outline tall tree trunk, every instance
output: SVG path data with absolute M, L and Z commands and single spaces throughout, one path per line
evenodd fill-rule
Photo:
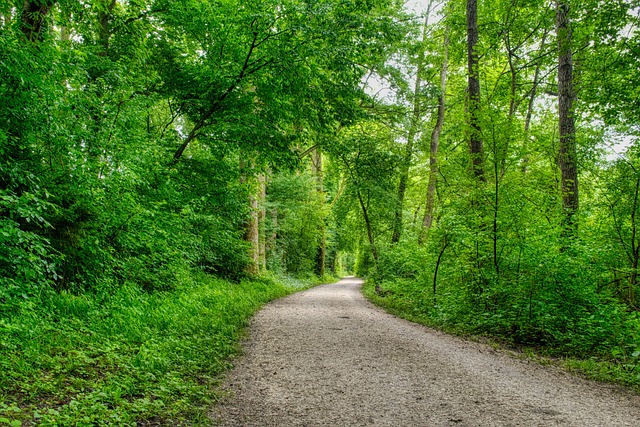
M 422 115 L 421 100 L 420 94 L 422 85 L 422 76 L 424 72 L 425 64 L 425 43 L 429 17 L 433 1 L 434 0 L 430 0 L 425 17 L 423 28 L 422 37 L 418 54 L 415 84 L 413 93 L 412 108 L 407 139 L 398 188 L 393 231 L 391 242 L 393 244 L 399 242 L 403 229 L 403 217 L 404 201 L 414 149 L 414 141 L 419 128 L 420 119 Z
M 45 20 L 50 10 L 55 3 L 55 0 L 25 0 L 23 6 L 21 17 L 21 22 L 20 29 L 30 42 L 41 40 L 44 27 Z
M 445 114 L 448 65 L 449 39 L 449 28 L 445 29 L 443 64 L 440 74 L 440 92 L 438 103 L 437 121 L 431 135 L 430 146 L 430 154 L 429 163 L 430 167 L 426 201 L 426 206 L 422 224 L 423 226 L 419 239 L 419 243 L 423 244 L 427 232 L 433 225 L 437 177 L 439 172 L 438 167 L 438 159 L 439 141 L 444 122 Z
M 317 146 L 312 155 L 312 167 L 316 182 L 316 188 L 323 212 L 324 208 L 325 199 L 323 181 L 323 170 L 322 155 Z M 320 239 L 316 254 L 316 258 L 315 273 L 320 277 L 324 276 L 325 272 L 326 246 L 326 229 L 324 221 L 324 214 L 319 224 L 318 224 L 320 235 Z
M 467 0 L 466 14 L 467 20 L 468 76 L 468 122 L 470 134 L 470 150 L 473 174 L 479 181 L 486 182 L 484 166 L 484 156 L 483 143 L 481 135 L 480 117 L 480 90 L 479 67 L 479 57 L 477 53 L 476 47 L 478 40 L 477 11 L 477 0 Z
M 530 129 L 535 101 L 537 96 L 537 92 L 540 80 L 541 60 L 539 60 L 535 68 L 532 88 L 529 97 L 524 126 L 525 136 L 525 144 L 529 143 Z M 526 173 L 530 157 L 528 153 L 523 157 L 522 172 Z M 548 33 L 545 29 L 541 40 L 540 51 L 544 50 Z
M 556 0 L 556 27 L 558 43 L 558 99 L 559 121 L 559 134 L 560 142 L 558 162 L 561 173 L 562 185 L 562 204 L 564 216 L 563 230 L 566 237 L 573 237 L 577 229 L 575 218 L 579 205 L 576 141 L 575 136 L 574 95 L 573 83 L 572 36 L 569 14 L 569 0 Z
M 509 66 L 510 74 L 510 91 L 509 114 L 508 116 L 511 122 L 511 120 L 515 114 L 517 106 L 516 98 L 517 86 L 517 72 L 514 60 L 515 54 L 511 46 L 510 34 L 508 30 L 504 37 L 505 47 L 507 51 L 507 57 Z

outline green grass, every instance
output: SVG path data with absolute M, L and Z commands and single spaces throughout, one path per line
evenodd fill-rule
M 452 334 L 487 343 L 493 347 L 511 351 L 515 356 L 532 360 L 542 364 L 549 364 L 560 367 L 575 374 L 597 381 L 621 385 L 635 392 L 640 394 L 640 353 L 630 351 L 625 353 L 607 356 L 591 354 L 586 350 L 580 356 L 563 354 L 553 347 L 514 345 L 507 336 L 485 335 L 477 335 L 472 325 L 466 325 L 450 321 L 445 310 L 437 311 L 429 309 L 433 304 L 432 300 L 428 300 L 431 294 L 423 291 L 413 283 L 406 283 L 399 281 L 384 283 L 384 291 L 382 295 L 375 294 L 375 285 L 371 282 L 365 282 L 363 293 L 368 300 L 384 309 L 390 313 L 402 318 Z
M 110 295 L 93 295 L 51 294 L 36 301 L 26 301 L 13 313 L 0 318 L 0 426 L 130 426 L 137 425 L 198 426 L 211 425 L 206 413 L 219 394 L 217 387 L 222 372 L 229 366 L 230 357 L 239 351 L 238 343 L 250 316 L 266 302 L 309 286 L 310 282 L 269 278 L 235 284 L 200 274 L 187 285 L 166 293 L 147 293 L 134 286 L 125 286 Z

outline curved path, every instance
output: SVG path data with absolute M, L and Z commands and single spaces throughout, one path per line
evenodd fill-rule
M 210 416 L 224 426 L 286 427 L 293 426 L 330 426 L 335 427 L 388 426 L 400 427 L 441 426 L 640 426 L 640 397 L 626 393 L 612 386 L 601 385 L 571 376 L 558 370 L 515 359 L 484 345 L 465 341 L 391 316 L 366 301 L 359 292 L 361 280 L 348 278 L 336 284 L 320 286 L 271 303 L 254 317 L 244 352 L 226 381 L 230 394 L 214 410 Z

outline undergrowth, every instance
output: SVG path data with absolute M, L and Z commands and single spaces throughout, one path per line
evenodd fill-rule
M 202 426 L 211 424 L 205 413 L 218 396 L 216 389 L 221 373 L 229 366 L 229 358 L 238 351 L 238 342 L 250 316 L 264 303 L 310 285 L 312 280 L 282 280 L 271 276 L 233 284 L 201 273 L 172 291 L 149 293 L 134 285 L 126 285 L 111 293 L 50 293 L 24 300 L 13 312 L 0 318 L 0 426 L 131 426 L 135 425 Z
M 570 371 L 594 380 L 623 385 L 630 388 L 636 392 L 640 392 L 640 351 L 635 337 L 637 333 L 636 322 L 637 316 L 628 312 L 619 323 L 613 318 L 622 314 L 615 312 L 616 305 L 602 307 L 612 317 L 607 331 L 610 342 L 617 342 L 616 346 L 600 340 L 601 346 L 590 341 L 594 338 L 587 335 L 589 329 L 581 325 L 578 333 L 566 334 L 569 338 L 550 340 L 543 342 L 522 342 L 521 337 L 512 330 L 496 328 L 487 328 L 487 319 L 483 312 L 474 313 L 472 309 L 460 313 L 460 302 L 455 300 L 455 293 L 442 295 L 434 305 L 433 293 L 422 284 L 414 280 L 398 278 L 394 280 L 387 280 L 379 284 L 382 290 L 380 294 L 375 293 L 375 280 L 368 280 L 363 287 L 363 293 L 372 302 L 399 317 L 453 334 L 489 342 L 495 346 L 515 351 L 523 357 L 533 359 L 544 364 L 554 364 Z M 584 321 L 598 321 L 593 315 Z

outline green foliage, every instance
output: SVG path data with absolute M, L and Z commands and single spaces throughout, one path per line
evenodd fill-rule
M 211 386 L 235 349 L 240 327 L 262 302 L 289 292 L 313 280 L 320 247 L 327 235 L 331 275 L 342 256 L 333 246 L 326 199 L 300 159 L 298 147 L 364 115 L 360 104 L 366 97 L 360 84 L 368 66 L 387 57 L 386 44 L 403 37 L 398 1 L 380 0 L 345 4 L 333 1 L 97 1 L 91 2 L 0 2 L 0 327 L 0 424 L 81 425 L 129 425 L 159 422 L 174 425 L 206 424 L 205 408 L 214 397 Z M 273 272 L 296 274 L 286 286 L 267 272 L 247 283 L 253 243 L 244 238 L 256 191 L 251 180 L 260 173 L 267 180 L 268 196 L 258 204 L 270 213 L 261 223 L 262 254 Z M 37 17 L 23 14 L 23 7 L 43 6 Z M 42 18 L 42 28 L 29 25 L 28 18 Z
M 284 173 L 273 177 L 267 189 L 268 202 L 266 208 L 268 219 L 265 232 L 270 246 L 268 265 L 273 271 L 278 271 L 281 265 L 283 272 L 297 274 L 313 271 L 316 253 L 321 239 L 319 224 L 323 223 L 326 214 L 322 199 L 323 194 L 317 192 L 315 178 L 309 174 Z
M 228 367 L 228 358 L 238 351 L 237 343 L 249 317 L 264 302 L 308 286 L 308 282 L 290 281 L 285 285 L 275 278 L 230 283 L 199 274 L 195 276 L 183 276 L 176 292 L 150 294 L 139 287 L 131 285 L 122 286 L 111 295 L 76 295 L 64 292 L 22 302 L 17 313 L 0 319 L 0 368 L 4 374 L 0 377 L 0 419 L 49 426 L 111 425 L 116 426 L 133 425 L 154 420 L 173 425 L 209 425 L 206 414 L 211 403 L 217 396 L 215 387 L 219 374 Z
M 524 346 L 554 357 L 570 358 L 579 369 L 591 369 L 593 376 L 638 385 L 640 333 L 637 317 L 640 242 L 636 218 L 640 212 L 637 139 L 636 78 L 630 75 L 637 61 L 637 13 L 630 2 L 571 2 L 576 100 L 577 145 L 580 209 L 574 234 L 569 238 L 562 205 L 561 172 L 558 162 L 557 71 L 558 48 L 554 26 L 554 11 L 541 3 L 493 0 L 479 3 L 479 67 L 481 86 L 478 123 L 483 144 L 484 180 L 472 174 L 469 141 L 467 85 L 468 71 L 464 3 L 450 2 L 441 9 L 441 21 L 429 24 L 428 34 L 449 34 L 446 110 L 437 156 L 437 189 L 433 224 L 429 230 L 423 227 L 427 182 L 432 171 L 429 142 L 437 114 L 434 107 L 443 49 L 437 37 L 429 39 L 419 116 L 424 125 L 417 133 L 421 143 L 411 161 L 403 208 L 404 230 L 399 244 L 388 245 L 394 196 L 401 172 L 384 160 L 403 149 L 407 140 L 395 134 L 381 139 L 371 125 L 356 145 L 345 131 L 335 156 L 347 165 L 363 165 L 348 183 L 347 195 L 367 194 L 379 261 L 374 262 L 363 213 L 337 203 L 335 215 L 348 226 L 341 237 L 357 255 L 356 272 L 369 276 L 365 291 L 372 300 L 402 316 L 454 332 L 495 337 L 511 346 Z M 374 104 L 372 115 L 394 130 L 406 126 L 406 118 L 391 113 L 408 109 L 407 97 L 413 84 L 419 44 L 417 34 L 403 42 L 396 57 L 373 71 L 394 93 Z M 612 161 L 605 146 L 623 141 L 628 149 Z M 371 152 L 375 160 L 366 163 Z

